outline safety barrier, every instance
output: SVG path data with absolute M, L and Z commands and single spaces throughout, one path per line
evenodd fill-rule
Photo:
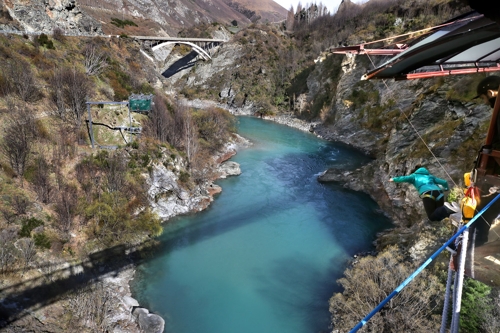
M 394 297 L 408 284 L 424 269 L 448 246 L 461 234 L 466 230 L 495 202 L 500 198 L 500 193 L 490 202 L 476 215 L 454 235 L 443 245 L 430 257 L 413 273 L 404 281 L 388 296 L 375 308 L 354 327 L 350 332 L 351 333 L 357 332 L 361 328 L 378 312 L 382 309 L 385 304 L 387 303 Z

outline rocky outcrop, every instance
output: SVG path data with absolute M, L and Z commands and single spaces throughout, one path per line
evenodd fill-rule
M 165 322 L 160 316 L 153 314 L 149 313 L 148 309 L 140 308 L 136 308 L 133 312 L 133 314 L 137 319 L 140 329 L 145 333 L 163 333 L 164 330 Z
M 319 122 L 308 122 L 297 118 L 292 114 L 280 114 L 275 116 L 264 116 L 263 119 L 270 120 L 280 124 L 295 128 L 303 131 L 312 132 L 315 130 L 313 129 L 321 123 Z
M 227 176 L 236 176 L 241 174 L 241 170 L 239 164 L 233 161 L 228 161 L 223 163 L 219 166 L 219 170 L 220 178 L 225 179 L 223 178 L 227 178 Z
M 153 165 L 152 171 L 148 177 L 150 186 L 148 192 L 153 210 L 158 214 L 161 219 L 166 220 L 174 216 L 191 212 L 202 210 L 212 199 L 207 191 L 198 186 L 193 190 L 189 191 L 179 186 L 179 175 L 162 164 Z
M 179 179 L 181 172 L 185 167 L 184 159 L 180 158 L 170 159 L 162 164 L 154 165 L 150 174 L 146 176 L 149 184 L 148 194 L 151 206 L 161 219 L 166 220 L 174 216 L 204 210 L 213 200 L 213 195 L 221 192 L 221 188 L 210 181 L 190 189 L 184 188 L 179 184 L 183 183 Z M 221 152 L 220 152 L 212 158 L 218 166 L 218 177 L 223 178 L 233 175 L 239 175 L 241 171 L 238 164 L 232 161 L 226 162 L 230 157 L 236 154 L 238 149 L 250 145 L 249 141 L 236 134 L 232 136 L 232 141 L 227 143 Z
M 56 27 L 66 33 L 80 35 L 78 34 L 91 35 L 102 34 L 101 24 L 97 21 L 80 10 L 77 4 L 76 0 L 35 0 L 27 2 L 20 0 L 13 0 L 5 3 L 5 6 L 8 10 L 11 17 L 17 21 L 25 32 L 30 33 L 42 33 L 51 34 Z

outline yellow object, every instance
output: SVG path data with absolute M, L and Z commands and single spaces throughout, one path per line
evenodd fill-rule
M 476 187 L 469 187 L 466 192 L 464 197 L 461 201 L 461 205 L 462 215 L 464 219 L 470 219 L 474 216 L 477 205 L 478 207 L 479 201 L 479 195 L 478 191 Z
M 469 172 L 464 174 L 464 183 L 466 187 L 469 187 L 471 184 L 471 172 Z
M 471 219 L 474 215 L 477 205 L 476 201 L 468 197 L 464 197 L 462 200 L 461 205 L 462 211 L 462 215 L 464 219 Z

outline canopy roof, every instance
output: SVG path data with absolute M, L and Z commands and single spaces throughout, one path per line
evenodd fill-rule
M 444 23 L 436 29 L 432 29 L 427 37 L 417 39 L 404 46 L 398 45 L 397 49 L 368 49 L 363 45 L 332 49 L 332 53 L 380 54 L 396 55 L 377 68 L 363 75 L 362 79 L 366 80 L 374 78 L 381 79 L 394 78 L 399 80 L 481 72 L 500 71 L 500 25 L 476 12 L 471 12 Z

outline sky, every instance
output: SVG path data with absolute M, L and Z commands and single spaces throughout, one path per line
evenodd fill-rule
M 330 12 L 332 14 L 337 11 L 337 9 L 342 0 L 273 0 L 276 2 L 286 9 L 288 10 L 292 4 L 294 8 L 295 11 L 299 2 L 301 3 L 303 7 L 308 4 L 314 3 L 319 4 L 320 2 L 327 7 Z M 358 2 L 356 1 L 352 1 L 356 3 Z

